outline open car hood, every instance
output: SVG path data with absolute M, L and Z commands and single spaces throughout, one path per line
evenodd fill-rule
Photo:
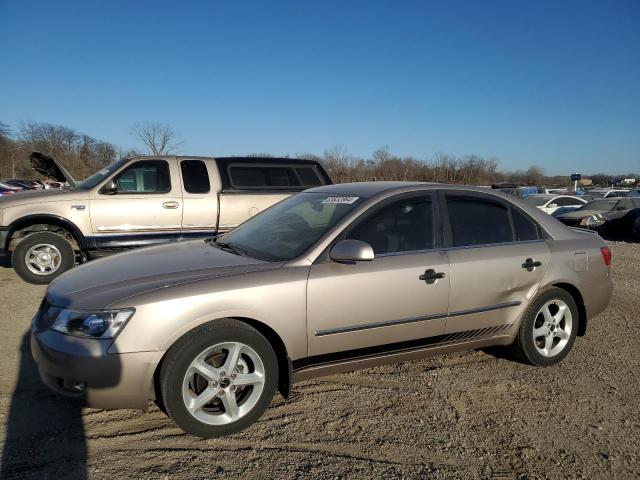
M 63 166 L 50 156 L 40 152 L 34 152 L 30 155 L 30 159 L 32 167 L 35 171 L 53 180 L 60 182 L 66 182 L 72 187 L 76 185 L 76 181 L 71 175 Z

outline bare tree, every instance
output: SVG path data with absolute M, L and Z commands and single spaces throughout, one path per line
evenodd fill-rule
M 176 152 L 183 143 L 177 140 L 177 136 L 171 125 L 154 122 L 146 122 L 148 123 L 135 125 L 132 128 L 132 134 L 136 136 L 145 146 L 150 154 L 155 155 L 167 155 Z

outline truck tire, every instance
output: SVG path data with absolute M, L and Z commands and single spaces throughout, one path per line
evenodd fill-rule
M 75 263 L 75 255 L 71 244 L 63 237 L 57 234 L 49 232 L 36 232 L 26 236 L 18 243 L 11 257 L 12 265 L 17 274 L 26 282 L 34 284 L 48 284 L 56 277 L 73 267 Z

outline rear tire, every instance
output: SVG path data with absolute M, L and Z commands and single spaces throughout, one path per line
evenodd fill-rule
M 182 430 L 193 435 L 204 438 L 214 438 L 239 432 L 254 423 L 268 407 L 276 390 L 279 374 L 276 354 L 267 339 L 256 329 L 236 319 L 221 319 L 198 327 L 185 335 L 171 347 L 162 363 L 159 378 L 162 403 L 167 413 Z
M 17 245 L 11 256 L 12 265 L 17 274 L 26 282 L 34 284 L 48 284 L 58 276 L 74 267 L 75 263 L 75 254 L 72 246 L 66 239 L 57 234 L 49 232 L 38 232 L 27 235 Z
M 558 363 L 568 355 L 574 344 L 579 326 L 579 312 L 573 297 L 563 289 L 554 287 L 541 292 L 531 303 L 525 312 L 515 341 L 511 347 L 514 354 L 523 361 L 538 366 L 550 366 Z

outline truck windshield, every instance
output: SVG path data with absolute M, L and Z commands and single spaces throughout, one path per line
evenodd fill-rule
M 109 176 L 119 168 L 126 162 L 126 159 L 122 159 L 117 161 L 110 164 L 77 184 L 75 188 L 85 190 L 91 189 L 97 185 Z
M 334 195 L 326 193 L 301 193 L 286 199 L 254 217 L 220 239 L 218 243 L 220 247 L 245 253 L 252 257 L 268 261 L 283 261 L 297 258 L 312 246 L 338 222 L 361 203 L 362 199 L 358 197 Z

